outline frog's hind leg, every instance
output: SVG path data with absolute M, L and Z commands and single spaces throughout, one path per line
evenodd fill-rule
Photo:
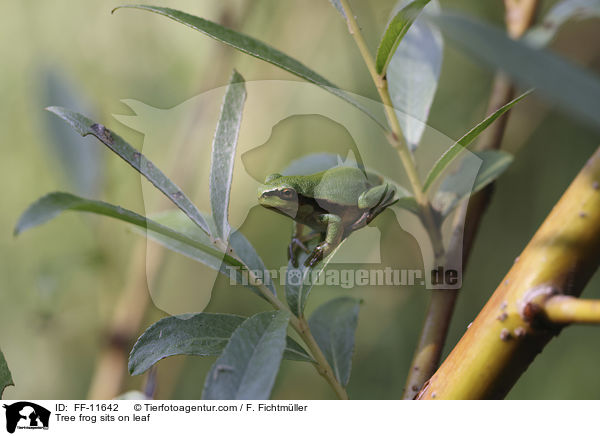
M 324 240 L 316 246 L 304 263 L 305 266 L 311 268 L 331 253 L 341 242 L 344 235 L 342 220 L 339 216 L 332 214 L 324 214 L 319 217 L 320 221 L 327 226 L 327 228 Z
M 319 236 L 321 236 L 321 233 L 316 231 L 312 231 L 306 234 L 303 234 L 304 229 L 305 225 L 298 223 L 294 223 L 292 238 L 288 247 L 288 260 L 291 261 L 293 266 L 296 267 L 298 266 L 299 249 L 303 251 L 308 255 L 310 251 L 305 243 L 307 243 Z

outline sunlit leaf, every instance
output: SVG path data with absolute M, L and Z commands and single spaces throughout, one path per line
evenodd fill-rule
M 4 389 L 8 386 L 13 386 L 14 384 L 11 373 L 8 367 L 7 363 L 1 350 L 0 351 L 0 398 L 1 400 Z
M 386 72 L 388 65 L 398 46 L 418 15 L 424 7 L 428 4 L 430 0 L 415 0 L 397 12 L 388 24 L 378 47 L 376 57 L 376 70 L 380 75 L 384 76 Z
M 488 127 L 498 118 L 510 109 L 517 103 L 534 91 L 529 90 L 500 108 L 487 117 L 468 132 L 446 151 L 442 155 L 436 162 L 428 174 L 422 190 L 426 192 L 444 171 L 465 148 L 469 150 L 469 145 Z
M 485 23 L 457 14 L 446 13 L 438 17 L 432 15 L 431 19 L 439 26 L 446 36 L 460 46 L 468 53 L 491 65 L 493 68 L 502 70 L 511 76 L 522 86 L 533 87 L 546 97 L 593 126 L 600 129 L 600 80 L 596 75 L 555 54 L 543 49 L 536 49 L 522 41 L 516 41 L 508 37 L 504 31 Z
M 156 13 L 172 19 L 243 52 L 272 64 L 324 89 L 348 102 L 366 114 L 385 130 L 385 126 L 378 118 L 346 92 L 340 89 L 326 79 L 297 60 L 261 41 L 208 20 L 169 8 L 144 5 L 125 5 L 118 8 L 135 8 Z
M 341 297 L 330 301 L 317 308 L 310 317 L 309 322 L 310 329 L 316 341 L 334 372 L 336 378 L 344 387 L 348 383 L 351 371 L 352 359 L 355 343 L 355 331 L 357 326 L 360 301 L 353 298 L 347 297 Z
M 207 400 L 213 399 L 224 400 L 255 400 L 268 399 L 277 375 L 286 345 L 286 332 L 289 320 L 289 313 L 281 311 L 259 313 L 249 318 L 239 325 L 232 335 L 221 355 L 213 365 L 206 378 L 202 399 Z
M 241 125 L 242 115 L 246 94 L 243 77 L 238 72 L 234 70 L 227 88 L 213 142 L 212 151 L 210 179 L 210 198 L 213 217 L 217 231 L 217 236 L 226 243 L 229 237 L 230 229 L 228 218 L 229 201 L 238 137 Z
M 60 107 L 49 107 L 48 110 L 56 114 L 74 128 L 81 136 L 93 135 L 145 177 L 178 207 L 197 225 L 208 234 L 209 230 L 206 222 L 196 207 L 175 183 L 174 183 L 148 159 L 125 141 L 119 136 L 109 130 L 103 125 L 96 123 L 82 115 Z
M 437 88 L 441 68 L 443 53 L 443 38 L 435 25 L 421 18 L 417 18 L 407 32 L 390 59 L 386 74 L 390 96 L 404 136 L 411 150 L 418 146 L 424 131 Z M 436 13 L 439 9 L 438 1 L 433 1 L 424 8 L 430 13 Z M 401 5 L 407 2 L 402 0 Z
M 543 47 L 550 43 L 564 24 L 568 21 L 576 19 L 580 20 L 589 18 L 600 17 L 600 0 L 563 0 L 555 4 L 552 8 L 540 22 L 540 24 L 534 26 L 523 37 L 524 41 L 536 47 Z

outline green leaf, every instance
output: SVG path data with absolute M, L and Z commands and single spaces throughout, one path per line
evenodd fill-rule
M 341 15 L 344 19 L 345 20 L 347 20 L 347 17 L 344 9 L 340 1 L 341 0 L 329 0 L 330 2 Z
M 228 45 L 240 51 L 272 64 L 326 90 L 356 107 L 377 123 L 382 129 L 387 130 L 383 123 L 367 109 L 348 94 L 320 75 L 297 60 L 255 38 L 251 37 L 202 18 L 169 8 L 144 5 L 124 5 L 114 9 L 127 8 L 132 8 L 144 10 L 156 13 L 172 19 L 196 30 L 210 37 Z
M 414 22 L 391 57 L 387 71 L 387 77 L 389 93 L 404 136 L 411 150 L 415 150 L 421 140 L 435 95 L 439 79 L 443 54 L 443 39 L 439 31 L 434 25 L 419 17 Z M 439 11 L 439 5 L 437 1 L 433 1 L 424 8 L 427 13 L 435 13 Z
M 298 259 L 298 267 L 294 267 L 290 261 L 286 270 L 285 290 L 286 300 L 289 307 L 293 314 L 297 316 L 302 316 L 310 293 L 315 282 L 338 250 L 344 242 L 343 240 L 334 250 L 331 254 L 311 268 L 304 266 L 304 262 L 309 255 L 301 250 Z M 306 245 L 310 252 L 319 241 L 315 239 Z
M 197 313 L 178 316 L 172 316 L 164 318 L 152 325 L 140 336 L 131 350 L 128 367 L 131 375 L 138 375 L 146 371 L 158 361 L 164 358 L 175 355 L 215 356 L 220 354 L 225 347 L 235 329 L 246 319 L 240 316 L 227 314 Z
M 442 216 L 446 216 L 458 205 L 460 201 L 479 191 L 499 177 L 508 167 L 513 162 L 513 156 L 503 151 L 491 150 L 487 150 L 473 153 L 481 160 L 481 165 L 475 179 L 473 180 L 473 173 L 465 166 L 472 165 L 471 159 L 466 159 L 459 168 L 458 170 L 448 175 L 442 183 L 432 202 L 435 209 L 439 211 Z
M 76 211 L 89 212 L 114 218 L 127 222 L 141 229 L 147 229 L 148 236 L 156 240 L 169 248 L 215 268 L 221 268 L 222 262 L 241 269 L 242 265 L 238 260 L 212 247 L 209 238 L 199 231 L 197 233 L 203 235 L 204 240 L 195 238 L 163 225 L 124 208 L 100 201 L 86 199 L 67 193 L 54 192 L 46 195 L 35 202 L 22 214 L 13 233 L 17 235 L 30 228 L 43 224 L 65 211 L 71 210 Z
M 252 270 L 265 271 L 265 285 L 276 295 L 276 290 L 261 259 L 250 243 L 241 232 L 237 231 L 231 234 L 230 245 L 235 251 L 236 257 L 225 255 L 220 250 L 213 253 L 207 253 L 197 250 L 191 250 L 188 246 L 170 238 L 166 238 L 159 234 L 148 229 L 147 236 L 171 250 L 187 256 L 208 266 L 229 278 L 233 278 L 237 284 L 242 284 L 247 287 L 260 297 L 264 298 L 259 289 L 248 280 L 245 266 Z M 167 210 L 151 216 L 152 220 L 176 231 L 196 241 L 200 244 L 209 247 L 213 246 L 212 239 L 202 232 L 179 210 Z M 205 216 L 210 229 L 214 229 L 214 224 L 211 217 Z
M 343 385 L 347 385 L 350 377 L 353 351 L 355 342 L 355 331 L 357 326 L 360 301 L 349 297 L 340 297 L 323 304 L 314 311 L 309 320 L 309 327 L 316 341 L 332 368 L 338 381 Z
M 529 90 L 500 108 L 477 125 L 468 132 L 446 151 L 442 155 L 436 162 L 428 174 L 422 190 L 426 192 L 448 166 L 463 150 L 470 149 L 469 146 L 482 132 L 498 118 L 510 109 L 517 103 L 533 92 L 533 90 Z
M 397 12 L 390 22 L 389 22 L 379 45 L 376 56 L 376 72 L 382 76 L 385 76 L 388 65 L 398 46 L 418 15 L 430 0 L 416 0 Z
M 262 281 L 271 291 L 272 293 L 276 295 L 276 290 L 272 279 L 261 258 L 256 251 L 254 247 L 240 231 L 236 230 L 231 234 L 229 243 L 235 254 L 248 268 L 250 270 L 254 272 L 258 279 Z
M 228 220 L 228 211 L 236 148 L 241 125 L 242 115 L 246 94 L 243 77 L 234 69 L 227 88 L 213 142 L 210 178 L 210 197 L 212 213 L 217 231 L 217 235 L 222 241 L 227 242 L 229 237 L 230 227 Z
M 542 47 L 548 45 L 554 38 L 563 24 L 573 19 L 579 20 L 596 17 L 600 17 L 600 0 L 563 0 L 554 5 L 540 23 L 532 28 L 524 35 L 523 39 L 529 44 L 535 47 Z
M 502 30 L 484 23 L 456 14 L 445 14 L 439 17 L 432 17 L 447 37 L 463 48 L 467 53 L 477 57 L 494 68 L 502 69 L 524 87 L 533 87 L 546 97 L 593 126 L 600 127 L 600 81 L 596 75 L 555 54 L 546 50 L 533 48 L 525 42 L 513 40 Z
M 289 320 L 289 312 L 275 311 L 256 314 L 243 322 L 233 333 L 222 354 L 213 365 L 206 378 L 202 399 L 207 400 L 213 399 L 226 400 L 260 400 L 269 398 L 283 355 L 286 345 L 286 332 Z
M 129 356 L 129 372 L 133 375 L 138 375 L 143 373 L 160 360 L 170 356 L 179 355 L 208 356 L 216 356 L 220 355 L 237 327 L 248 318 L 230 314 L 195 313 L 164 318 L 151 325 L 137 340 Z M 287 336 L 283 359 L 313 362 L 309 354 L 295 341 Z
M 208 234 L 209 232 L 207 224 L 196 207 L 182 191 L 149 160 L 115 133 L 110 131 L 102 125 L 94 122 L 82 115 L 60 107 L 50 107 L 46 109 L 56 114 L 70 125 L 80 134 L 85 137 L 90 134 L 96 137 L 146 178 L 165 195 L 178 207 L 197 225 Z
M 283 355 L 283 359 L 288 360 L 308 362 L 314 362 L 314 360 L 304 348 L 297 342 L 292 338 L 288 336 L 286 339 L 286 347 Z
M 3 354 L 0 349 L 0 398 L 1 400 L 4 389 L 8 386 L 14 386 L 14 384 L 11 373 L 9 369 Z

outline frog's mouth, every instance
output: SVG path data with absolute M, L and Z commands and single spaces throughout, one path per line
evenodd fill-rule
M 267 192 L 262 194 L 259 198 L 259 204 L 267 209 L 271 210 L 284 215 L 294 218 L 296 217 L 298 209 L 298 201 L 291 200 L 285 200 L 279 197 L 276 193 Z

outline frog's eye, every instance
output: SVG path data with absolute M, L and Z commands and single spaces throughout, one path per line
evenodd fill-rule
M 289 188 L 286 188 L 281 191 L 281 198 L 286 200 L 290 200 L 292 199 L 294 195 L 294 191 L 293 190 Z

